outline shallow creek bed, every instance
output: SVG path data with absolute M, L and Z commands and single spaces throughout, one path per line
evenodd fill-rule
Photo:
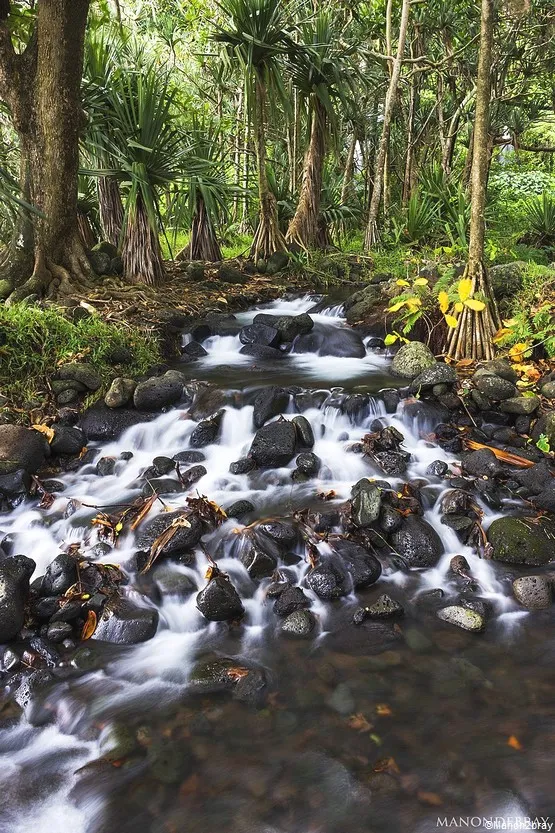
M 82 428 L 88 451 L 61 474 L 39 477 L 36 498 L 13 501 L 0 516 L 0 636 L 4 693 L 0 726 L 1 833 L 70 830 L 74 833 L 201 833 L 378 833 L 401 830 L 428 833 L 454 818 L 472 819 L 473 830 L 492 829 L 489 822 L 555 817 L 553 791 L 555 692 L 552 589 L 555 531 L 549 501 L 554 499 L 552 462 L 531 444 L 517 441 L 531 429 L 531 418 L 502 404 L 519 398 L 502 364 L 478 376 L 475 400 L 461 403 L 456 371 L 415 348 L 393 362 L 379 338 L 346 326 L 342 307 L 309 297 L 277 302 L 212 326 L 202 322 L 183 336 L 184 359 L 165 381 L 119 392 L 135 399 L 136 408 L 95 406 L 54 440 L 79 446 Z M 162 387 L 174 405 L 158 412 Z M 517 455 L 503 463 L 491 448 Z

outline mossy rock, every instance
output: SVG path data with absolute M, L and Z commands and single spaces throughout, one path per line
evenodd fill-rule
M 524 261 L 515 261 L 511 263 L 495 265 L 489 269 L 489 276 L 493 291 L 495 296 L 498 301 L 513 297 L 522 289 L 524 276 L 528 264 Z
M 538 522 L 525 518 L 510 517 L 496 519 L 488 529 L 487 535 L 488 541 L 492 548 L 492 559 L 506 563 L 534 566 L 540 566 L 548 564 L 553 558 L 555 539 L 555 525 L 552 521 L 546 520 Z

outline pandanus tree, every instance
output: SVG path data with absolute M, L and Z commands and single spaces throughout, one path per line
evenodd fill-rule
M 124 274 L 131 283 L 156 286 L 162 283 L 165 272 L 159 236 L 162 229 L 160 205 L 161 197 L 172 184 L 182 180 L 186 146 L 177 116 L 176 90 L 170 88 L 168 75 L 153 62 L 136 71 L 126 68 L 116 75 L 107 92 L 107 109 L 98 126 L 99 135 L 104 134 L 101 146 L 113 162 L 115 168 L 96 172 L 100 175 L 117 178 L 125 190 L 125 206 L 122 237 L 122 253 Z
M 18 137 L 20 156 L 20 193 L 23 200 L 35 207 L 36 211 L 22 213 L 9 251 L 0 268 L 0 296 L 15 301 L 33 294 L 74 294 L 84 288 L 93 274 L 78 231 L 77 210 L 79 155 L 79 138 L 84 122 L 81 101 L 81 82 L 86 24 L 90 0 L 39 0 L 30 8 L 5 0 L 0 0 L 0 99 L 8 108 L 12 125 Z M 27 21 L 22 30 L 21 20 Z
M 287 27 L 287 9 L 281 0 L 223 0 L 219 5 L 226 20 L 214 33 L 214 39 L 225 47 L 225 54 L 230 63 L 238 67 L 243 75 L 247 106 L 252 125 L 252 134 L 256 155 L 259 204 L 259 218 L 250 253 L 255 259 L 267 257 L 286 248 L 285 239 L 279 227 L 276 200 L 270 186 L 267 168 L 267 121 L 269 98 L 285 100 L 285 93 L 281 77 L 282 67 L 280 61 L 290 42 Z
M 109 170 L 113 165 L 113 161 L 102 140 L 103 115 L 108 104 L 107 93 L 120 69 L 122 54 L 125 46 L 120 29 L 95 28 L 89 34 L 86 42 L 84 72 L 83 94 L 85 110 L 91 114 L 84 137 L 85 152 L 91 163 L 92 168 Z M 98 176 L 97 187 L 99 218 L 103 239 L 118 247 L 120 246 L 124 212 L 119 182 L 117 178 L 112 176 Z
M 326 238 L 320 214 L 323 172 L 330 136 L 337 135 L 338 123 L 336 112 L 336 102 L 340 102 L 347 108 L 349 94 L 353 93 L 352 80 L 354 74 L 342 37 L 344 33 L 332 24 L 331 12 L 321 11 L 310 21 L 299 26 L 300 40 L 289 50 L 289 68 L 294 84 L 303 100 L 307 104 L 310 139 L 304 162 L 301 190 L 296 211 L 287 231 L 286 240 L 305 248 L 318 247 Z
M 168 219 L 176 231 L 189 223 L 191 231 L 189 246 L 185 250 L 189 259 L 213 262 L 222 260 L 222 253 L 218 237 L 218 230 L 227 219 L 230 199 L 235 190 L 228 184 L 226 172 L 227 162 L 224 139 L 221 128 L 215 124 L 205 125 L 194 119 L 192 129 L 188 135 L 188 152 L 184 159 L 184 185 L 177 192 L 171 204 Z

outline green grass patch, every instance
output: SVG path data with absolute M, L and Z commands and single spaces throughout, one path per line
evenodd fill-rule
M 48 397 L 48 382 L 62 365 L 72 361 L 82 361 L 91 363 L 107 385 L 116 375 L 137 376 L 160 360 L 159 348 L 155 339 L 135 328 L 107 323 L 98 316 L 91 316 L 74 323 L 59 309 L 54 307 L 42 308 L 21 303 L 8 307 L 0 304 L 0 390 L 12 406 L 25 409 L 42 405 Z M 122 348 L 129 350 L 133 360 L 121 367 L 112 363 L 114 351 Z

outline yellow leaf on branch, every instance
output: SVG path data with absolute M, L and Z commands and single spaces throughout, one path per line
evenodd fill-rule
M 440 311 L 444 314 L 446 313 L 449 307 L 449 297 L 447 292 L 441 291 L 438 295 L 438 299 Z
M 458 293 L 461 301 L 464 302 L 470 297 L 472 289 L 472 280 L 468 278 L 464 278 L 459 281 L 458 286 Z
M 484 302 L 474 299 L 468 299 L 463 303 L 469 308 L 475 311 L 480 312 L 484 310 L 486 306 Z
M 457 318 L 451 315 L 445 315 L 445 320 L 448 326 L 453 329 L 457 327 Z

